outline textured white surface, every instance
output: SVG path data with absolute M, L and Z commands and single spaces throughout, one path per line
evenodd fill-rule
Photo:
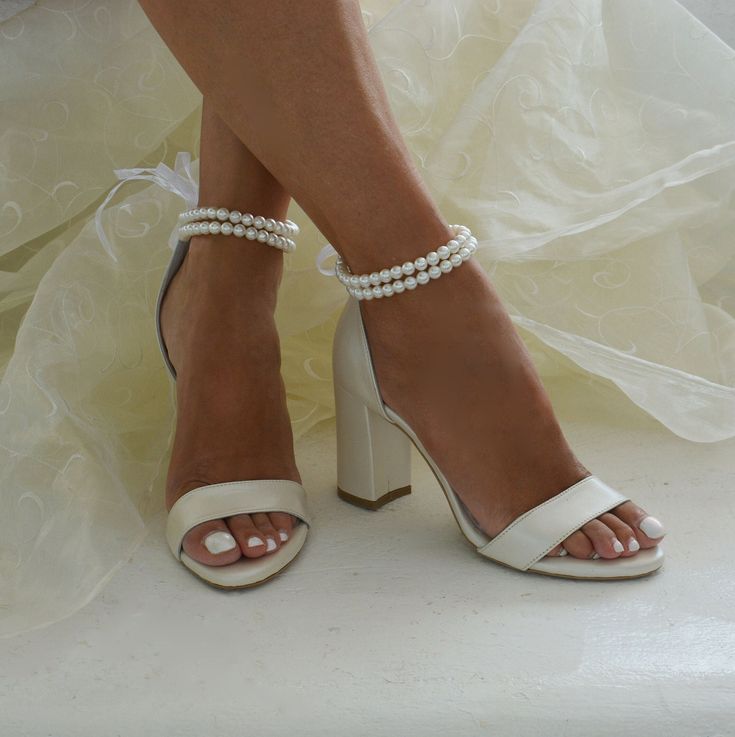
M 725 41 L 731 46 L 735 48 L 735 3 L 731 0 L 678 0 L 684 6 L 713 30 Z
M 335 497 L 333 428 L 329 425 L 299 444 L 298 453 L 316 524 L 302 554 L 283 574 L 256 590 L 228 593 L 211 590 L 175 563 L 163 541 L 162 521 L 98 599 L 73 617 L 44 630 L 0 642 L 0 733 L 14 737 L 128 735 L 139 737 L 219 735 L 393 737 L 403 735 L 468 737 L 512 734 L 516 737 L 643 734 L 678 737 L 733 735 L 731 717 L 735 694 L 735 607 L 731 537 L 735 442 L 704 446 L 677 439 L 615 394 L 611 414 L 599 394 L 582 396 L 577 388 L 574 397 L 554 392 L 566 409 L 565 428 L 584 461 L 603 477 L 625 489 L 665 521 L 670 531 L 665 568 L 649 579 L 617 583 L 574 582 L 520 574 L 485 561 L 464 543 L 435 481 L 421 461 L 414 457 L 414 493 L 375 513 L 349 506 Z M 585 422 L 569 419 L 576 415 L 596 418 Z

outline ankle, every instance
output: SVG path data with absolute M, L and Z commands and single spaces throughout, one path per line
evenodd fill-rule
M 199 235 L 192 237 L 188 254 L 182 268 L 192 278 L 217 290 L 224 289 L 229 291 L 233 290 L 243 299 L 252 299 L 254 303 L 263 306 L 267 312 L 274 312 L 277 293 L 283 273 L 283 253 L 275 248 L 265 247 L 259 243 L 245 242 L 221 235 Z

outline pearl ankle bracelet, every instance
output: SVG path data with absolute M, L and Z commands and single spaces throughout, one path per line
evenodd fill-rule
M 350 295 L 359 300 L 387 297 L 415 288 L 452 271 L 470 258 L 477 248 L 477 240 L 465 225 L 451 225 L 454 236 L 446 244 L 413 261 L 367 274 L 354 275 L 338 254 L 335 269 L 335 275 L 346 288 Z
M 291 220 L 281 221 L 247 213 L 243 214 L 236 210 L 229 210 L 225 208 L 203 207 L 187 210 L 179 215 L 178 234 L 182 240 L 188 240 L 195 235 L 212 234 L 232 235 L 268 245 L 289 253 L 295 250 L 296 245 L 292 237 L 299 233 L 299 226 Z

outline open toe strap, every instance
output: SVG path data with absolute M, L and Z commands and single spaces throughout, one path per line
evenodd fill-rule
M 575 531 L 591 520 L 625 502 L 629 499 L 594 476 L 589 476 L 519 517 L 486 544 L 478 549 L 479 553 L 496 561 L 520 570 L 527 570 Z
M 308 527 L 310 523 L 306 505 L 306 495 L 302 486 L 296 482 L 285 480 L 249 480 L 208 485 L 189 491 L 177 500 L 169 512 L 166 525 L 166 536 L 169 547 L 176 558 L 181 560 L 183 539 L 187 532 L 197 525 L 210 520 L 224 518 L 239 514 L 252 514 L 260 512 L 283 512 L 291 514 L 298 518 Z

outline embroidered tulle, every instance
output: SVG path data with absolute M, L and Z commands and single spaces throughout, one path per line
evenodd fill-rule
M 415 159 L 449 221 L 466 223 L 481 240 L 478 254 L 535 354 L 543 376 L 564 375 L 619 387 L 619 402 L 632 401 L 675 433 L 695 441 L 713 441 L 735 435 L 735 53 L 672 0 L 405 0 L 365 1 L 365 16 L 391 101 Z M 155 302 L 181 197 L 155 184 L 159 161 L 189 181 L 198 168 L 173 162 L 178 151 L 196 151 L 200 97 L 158 38 L 134 0 L 96 0 L 65 5 L 39 2 L 0 23 L 0 96 L 0 154 L 0 354 L 5 371 L 0 394 L 0 633 L 7 634 L 53 622 L 83 606 L 138 545 L 150 516 L 159 513 L 174 409 L 172 387 L 157 348 L 153 322 Z M 294 432 L 300 434 L 332 415 L 330 339 L 344 290 L 320 274 L 314 262 L 325 242 L 294 205 L 289 216 L 303 226 L 298 251 L 288 257 L 278 316 Z M 110 254 L 99 237 L 93 214 L 117 179 L 115 170 L 133 168 L 141 178 L 118 191 L 99 218 Z

